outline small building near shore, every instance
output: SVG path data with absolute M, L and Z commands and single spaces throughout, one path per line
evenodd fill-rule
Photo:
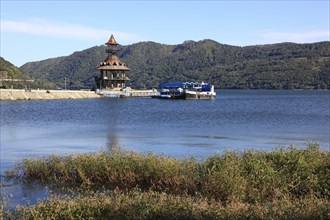
M 97 69 L 100 71 L 100 76 L 95 77 L 95 82 L 98 90 L 102 90 L 117 91 L 121 91 L 126 88 L 127 81 L 131 80 L 126 76 L 126 72 L 130 70 L 125 63 L 120 60 L 117 56 L 117 52 L 119 51 L 119 45 L 116 41 L 112 34 L 110 38 L 106 43 L 107 47 L 105 51 L 109 55 L 102 61 Z

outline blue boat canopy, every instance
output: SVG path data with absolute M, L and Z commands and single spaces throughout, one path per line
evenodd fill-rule
M 202 91 L 211 91 L 211 86 L 209 85 L 202 85 Z

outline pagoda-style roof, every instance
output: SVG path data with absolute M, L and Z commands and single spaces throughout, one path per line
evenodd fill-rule
M 119 45 L 116 41 L 114 37 L 113 36 L 112 34 L 110 38 L 108 41 L 109 42 L 104 43 L 107 45 Z
M 115 55 L 111 54 L 109 54 L 104 61 L 100 63 L 100 66 L 96 69 L 101 70 L 111 70 L 116 71 L 114 70 L 128 71 L 130 70 L 126 65 L 125 63 L 121 62 L 119 58 Z

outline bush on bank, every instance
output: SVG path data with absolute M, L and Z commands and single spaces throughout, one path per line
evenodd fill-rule
M 51 215 L 55 214 L 57 205 L 62 208 L 74 206 L 69 210 L 94 210 L 111 214 L 112 212 L 128 213 L 138 217 L 139 207 L 143 207 L 141 213 L 150 216 L 166 217 L 171 216 L 192 216 L 196 219 L 207 218 L 236 218 L 235 216 L 250 216 L 255 219 L 271 216 L 289 218 L 297 216 L 301 218 L 310 216 L 322 218 L 330 218 L 330 190 L 330 158 L 329 151 L 320 151 L 316 146 L 312 145 L 305 149 L 279 149 L 269 152 L 260 151 L 230 152 L 211 156 L 202 161 L 192 158 L 183 160 L 151 154 L 142 154 L 118 150 L 93 154 L 83 154 L 64 156 L 57 156 L 53 155 L 42 159 L 26 159 L 17 164 L 14 175 L 18 180 L 27 183 L 37 182 L 57 187 L 65 187 L 84 192 L 94 192 L 100 189 L 111 190 L 116 193 L 105 196 L 101 194 L 84 196 L 80 195 L 69 199 L 52 197 L 49 202 L 40 203 L 34 206 L 21 208 L 19 213 L 44 213 L 46 208 Z M 117 201 L 117 196 L 122 197 L 120 210 L 114 207 Z M 203 210 L 195 207 L 202 207 L 207 205 L 211 213 L 206 214 Z M 150 211 L 155 209 L 162 210 L 162 214 Z M 153 195 L 155 200 L 147 199 L 149 195 Z M 174 202 L 176 208 L 181 207 L 179 211 L 171 206 Z M 74 212 L 68 211 L 68 217 Z M 129 204 L 134 204 L 131 209 Z
M 95 219 L 234 219 L 303 219 L 329 219 L 329 201 L 325 199 L 311 198 L 277 201 L 260 204 L 234 203 L 224 205 L 214 200 L 207 200 L 206 198 L 187 196 L 178 196 L 161 192 L 148 191 L 144 192 L 135 188 L 126 192 L 116 189 L 114 191 L 99 193 L 90 192 L 86 195 L 79 195 L 74 197 L 64 196 L 54 196 L 36 205 L 28 207 L 18 207 L 15 212 L 7 215 L 9 219 Z

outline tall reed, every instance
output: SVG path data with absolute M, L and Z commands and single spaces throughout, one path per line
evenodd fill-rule
M 14 213 L 5 213 L 5 217 L 9 219 L 25 219 L 29 220 L 42 219 L 125 219 L 234 219 L 325 219 L 329 219 L 329 201 L 325 199 L 314 198 L 298 199 L 255 204 L 241 203 L 230 203 L 225 206 L 221 203 L 203 198 L 198 198 L 190 196 L 177 196 L 160 192 L 148 191 L 144 192 L 135 188 L 127 192 L 116 189 L 110 192 L 91 192 L 74 196 L 76 197 L 62 196 L 53 196 L 45 201 L 33 206 L 29 206 L 17 207 Z
M 93 210 L 100 213 L 106 212 L 116 217 L 120 216 L 124 213 L 142 219 L 146 216 L 165 219 L 171 215 L 182 218 L 192 215 L 193 219 L 210 218 L 220 219 L 225 218 L 238 219 L 243 216 L 253 219 L 264 219 L 273 216 L 277 219 L 313 218 L 330 218 L 330 155 L 329 151 L 322 151 L 313 145 L 303 149 L 292 148 L 285 149 L 279 148 L 269 152 L 248 150 L 243 152 L 229 151 L 211 156 L 203 160 L 191 159 L 179 159 L 150 153 L 146 154 L 125 151 L 118 149 L 108 152 L 101 152 L 93 154 L 81 154 L 65 156 L 52 155 L 41 159 L 25 159 L 16 165 L 15 170 L 8 172 L 11 176 L 24 183 L 39 183 L 57 187 L 72 188 L 76 197 L 68 198 L 52 197 L 50 202 L 44 202 L 32 207 L 24 207 L 20 210 L 18 215 L 27 216 L 49 212 L 55 215 L 66 212 L 70 213 L 64 219 L 69 219 L 77 211 L 62 211 L 67 207 L 73 210 L 78 209 L 79 213 L 83 216 L 82 210 Z M 101 188 L 104 193 L 109 190 L 115 194 L 93 194 Z M 117 207 L 118 198 L 121 198 L 122 209 Z M 207 209 L 199 209 L 198 205 Z M 92 211 L 88 211 L 92 215 L 96 214 Z M 85 194 L 93 193 L 92 197 Z M 102 204 L 108 204 L 104 208 Z M 137 212 L 141 211 L 141 217 Z
M 119 150 L 111 152 L 103 152 L 92 154 L 81 154 L 65 156 L 58 156 L 52 155 L 42 159 L 25 159 L 18 163 L 15 170 L 16 178 L 21 181 L 29 183 L 36 181 L 43 184 L 50 184 L 54 186 L 77 187 L 84 189 L 97 189 L 101 187 L 108 189 L 118 188 L 128 190 L 137 187 L 143 190 L 150 190 L 182 195 L 186 194 L 197 195 L 225 202 L 233 201 L 255 203 L 275 200 L 287 197 L 300 198 L 311 195 L 329 198 L 330 194 L 330 183 L 329 179 L 330 167 L 330 152 L 311 148 L 303 149 L 284 149 L 280 148 L 270 152 L 259 151 L 231 152 L 211 156 L 201 162 L 193 158 L 182 160 L 161 155 L 147 154 L 141 154 Z

